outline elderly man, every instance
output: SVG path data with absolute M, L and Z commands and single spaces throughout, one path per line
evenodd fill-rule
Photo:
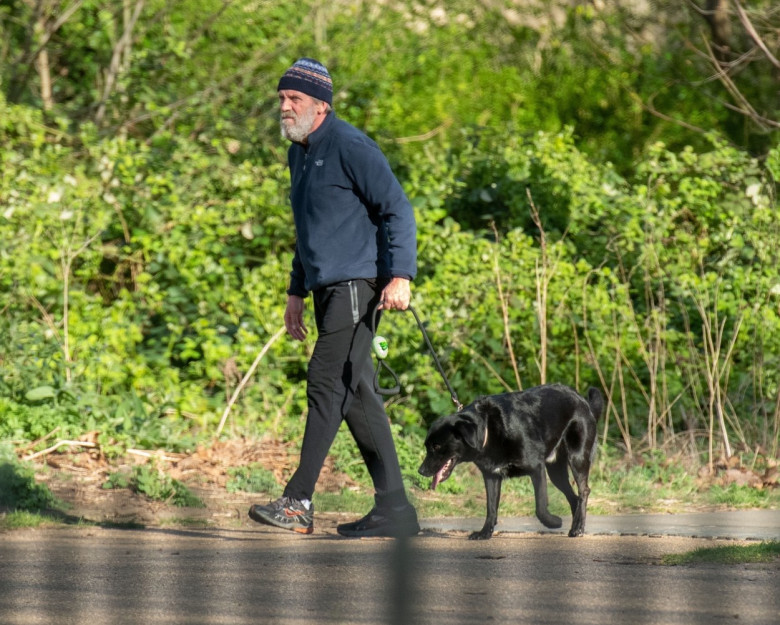
M 342 420 L 346 422 L 371 475 L 375 491 L 375 505 L 363 519 L 337 526 L 343 536 L 412 536 L 420 531 L 415 509 L 407 499 L 389 422 L 381 399 L 374 389 L 371 358 L 372 316 L 378 304 L 381 310 L 405 310 L 410 304 L 410 282 L 416 275 L 416 227 L 412 208 L 378 144 L 332 112 L 332 80 L 326 68 L 314 59 L 302 58 L 286 71 L 278 83 L 281 133 L 290 142 L 288 161 L 291 177 L 291 201 L 296 231 L 296 248 L 293 260 L 284 319 L 289 335 L 303 342 L 308 332 L 304 317 L 305 299 L 311 293 L 318 338 L 308 367 L 307 386 L 308 412 L 299 465 L 280 498 L 267 505 L 252 505 L 248 515 L 256 521 L 305 534 L 313 532 L 314 507 L 312 499 L 319 474 Z

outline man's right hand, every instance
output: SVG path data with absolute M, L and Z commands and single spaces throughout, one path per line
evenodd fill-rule
M 305 339 L 308 332 L 303 319 L 304 307 L 304 299 L 299 296 L 293 295 L 288 295 L 288 299 L 284 316 L 284 320 L 287 331 L 290 336 L 295 339 L 301 341 Z

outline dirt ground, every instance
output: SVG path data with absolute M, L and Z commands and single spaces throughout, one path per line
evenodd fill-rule
M 60 509 L 69 520 L 82 520 L 97 523 L 154 525 L 184 523 L 200 523 L 223 527 L 246 523 L 248 507 L 253 503 L 267 503 L 268 496 L 261 494 L 240 492 L 232 493 L 226 490 L 229 469 L 258 464 L 271 471 L 280 484 L 284 484 L 297 466 L 298 454 L 290 445 L 271 440 L 255 441 L 236 439 L 200 447 L 190 454 L 130 450 L 124 458 L 109 462 L 96 447 L 79 450 L 59 450 L 35 459 L 39 478 L 62 504 Z M 155 501 L 128 488 L 106 489 L 104 485 L 111 474 L 130 471 L 136 465 L 152 462 L 165 474 L 183 483 L 205 504 L 204 508 L 182 508 L 165 501 Z M 334 471 L 329 457 L 317 485 L 317 492 L 337 492 L 356 485 L 348 476 Z
M 218 441 L 199 447 L 191 453 L 173 453 L 166 451 L 129 450 L 123 458 L 108 460 L 96 443 L 87 437 L 82 442 L 84 446 L 67 445 L 29 459 L 37 465 L 37 474 L 62 504 L 58 510 L 70 521 L 83 521 L 104 524 L 132 524 L 151 525 L 200 523 L 218 527 L 231 527 L 248 524 L 247 511 L 251 503 L 267 503 L 268 495 L 240 492 L 231 493 L 226 488 L 230 469 L 258 464 L 272 472 L 278 484 L 285 484 L 298 464 L 298 453 L 294 444 L 268 439 L 260 440 L 238 439 Z M 128 488 L 103 488 L 109 476 L 118 472 L 129 472 L 133 466 L 151 462 L 167 475 L 183 483 L 206 505 L 202 508 L 182 508 L 165 501 L 155 501 Z M 699 481 L 724 485 L 731 483 L 774 489 L 778 487 L 778 467 L 775 461 L 767 462 L 759 472 L 742 466 L 723 464 L 713 475 L 699 472 Z M 328 457 L 317 485 L 317 493 L 341 492 L 346 488 L 359 488 L 348 476 L 334 470 L 332 459 Z M 593 495 L 592 500 L 609 509 L 612 503 Z M 337 521 L 341 515 L 329 515 L 331 523 Z M 701 509 L 695 505 L 683 507 L 692 511 Z M 430 492 L 425 497 L 437 498 L 437 494 Z M 321 522 L 326 522 L 325 516 L 318 514 Z

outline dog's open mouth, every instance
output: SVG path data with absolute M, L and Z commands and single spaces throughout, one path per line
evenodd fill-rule
M 439 470 L 433 477 L 431 485 L 431 490 L 435 490 L 438 484 L 447 480 L 451 474 L 454 468 L 456 463 L 454 458 L 450 458 Z

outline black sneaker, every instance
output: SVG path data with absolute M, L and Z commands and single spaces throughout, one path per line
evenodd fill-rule
M 311 534 L 313 530 L 313 520 L 314 508 L 313 504 L 307 509 L 301 501 L 288 497 L 282 497 L 266 505 L 252 505 L 248 513 L 250 518 L 257 522 L 266 524 L 304 534 Z
M 397 538 L 415 536 L 420 530 L 416 510 L 411 504 L 399 510 L 380 509 L 376 506 L 364 517 L 354 522 L 337 525 L 337 530 L 340 535 L 347 537 L 393 537 Z

